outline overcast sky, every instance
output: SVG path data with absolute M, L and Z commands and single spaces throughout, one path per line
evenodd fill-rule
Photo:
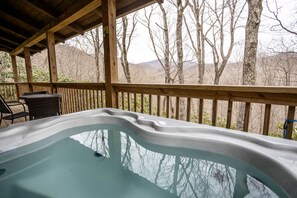
M 145 27 L 138 23 L 136 34 L 135 32 L 136 36 L 134 39 L 130 49 L 128 58 L 130 63 L 136 63 L 147 62 L 152 60 L 156 60 L 156 57 L 154 53 L 151 49 L 151 46 L 149 38 L 148 32 Z M 267 9 L 265 2 L 264 1 L 263 6 L 262 21 L 260 30 L 259 41 L 260 44 L 259 49 L 261 51 L 266 51 L 267 47 L 272 45 L 271 42 L 274 39 L 279 39 L 282 37 L 288 38 L 288 35 L 280 32 L 271 31 L 270 28 L 275 22 L 267 17 L 265 16 L 271 16 Z M 293 21 L 291 20 L 296 20 L 297 16 L 297 5 L 296 0 L 278 0 L 278 3 L 281 8 L 280 14 L 280 18 L 288 25 Z M 242 49 L 244 48 L 241 46 L 235 46 L 233 54 L 230 61 L 237 61 L 238 57 L 243 55 Z M 239 43 L 244 43 L 244 37 L 245 35 L 243 27 L 237 31 L 236 36 L 236 41 L 241 42 Z M 211 62 L 212 59 L 211 56 L 207 56 L 206 59 L 207 62 Z M 269 1 L 272 9 L 275 6 L 271 4 L 274 0 L 268 0 Z M 139 16 L 141 17 L 143 10 L 139 11 Z M 246 16 L 244 20 L 246 22 Z

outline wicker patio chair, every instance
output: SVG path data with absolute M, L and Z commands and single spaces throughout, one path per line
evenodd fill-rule
M 0 126 L 2 122 L 2 118 L 4 120 L 11 120 L 11 124 L 13 124 L 14 119 L 19 119 L 17 118 L 25 117 L 26 122 L 27 120 L 26 116 L 29 116 L 29 112 L 26 111 L 25 108 L 24 104 L 18 101 L 10 101 L 6 102 L 0 94 L 0 109 L 1 113 L 0 124 Z M 10 107 L 15 106 L 19 106 L 17 105 L 22 105 L 23 107 L 23 111 L 15 113 L 12 111 Z M 3 114 L 9 114 L 4 116 Z

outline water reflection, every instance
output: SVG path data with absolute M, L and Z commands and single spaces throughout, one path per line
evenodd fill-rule
M 116 131 L 98 130 L 99 131 L 85 132 L 71 137 L 76 140 L 95 151 L 100 153 L 107 158 L 113 161 L 113 170 L 127 169 L 135 173 L 161 188 L 169 192 L 174 196 L 183 198 L 192 197 L 278 197 L 276 193 L 271 190 L 258 179 L 252 177 L 242 170 L 231 167 L 218 162 L 221 156 L 215 155 L 211 157 L 214 154 L 204 152 L 199 157 L 199 151 L 188 151 L 189 154 L 182 155 L 181 149 L 156 146 L 140 141 L 136 142 L 132 137 L 125 133 Z M 188 157 L 194 155 L 196 157 Z

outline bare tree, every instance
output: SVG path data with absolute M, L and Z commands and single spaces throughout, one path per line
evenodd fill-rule
M 121 18 L 121 23 L 118 25 L 117 40 L 118 47 L 121 54 L 120 58 L 121 64 L 123 68 L 124 74 L 127 82 L 130 83 L 132 82 L 131 77 L 129 64 L 128 59 L 128 53 L 131 43 L 133 36 L 134 31 L 135 33 L 136 26 L 138 22 L 137 19 L 137 13 L 136 11 L 133 15 L 131 20 L 126 16 L 125 16 Z M 130 24 L 129 22 L 131 22 L 131 26 Z
M 258 36 L 259 28 L 261 20 L 261 14 L 263 9 L 262 4 L 262 0 L 247 0 L 248 6 L 248 17 L 246 25 L 245 46 L 244 54 L 243 67 L 243 73 L 242 84 L 245 85 L 255 85 L 256 83 L 256 64 L 257 56 Z M 244 105 L 245 104 L 241 104 L 239 108 L 239 115 L 237 121 L 237 125 L 238 129 L 243 130 Z
M 177 66 L 177 71 L 178 83 L 180 84 L 184 84 L 184 67 L 183 69 L 184 63 L 184 55 L 183 36 L 183 22 L 184 12 L 187 7 L 189 4 L 189 0 L 181 1 L 183 0 L 171 0 L 170 3 L 175 6 L 177 15 L 176 18 L 176 32 L 175 30 L 176 36 L 176 43 L 177 59 L 176 68 Z M 180 101 L 180 119 L 184 120 L 186 116 L 185 111 L 185 100 L 182 98 Z
M 98 30 L 100 29 L 99 28 L 95 28 L 94 31 L 90 31 L 91 38 L 93 43 L 95 56 L 95 63 L 97 72 L 97 81 L 99 84 L 100 80 L 100 61 L 101 63 L 100 57 L 104 57 L 103 56 L 101 52 L 103 42 L 102 39 L 100 41 L 100 36 L 99 32 L 103 32 Z
M 173 83 L 174 80 L 172 76 L 171 67 L 171 61 L 172 48 L 170 45 L 170 32 L 169 21 L 167 12 L 163 6 L 163 4 L 159 4 L 158 6 L 160 8 L 162 21 L 162 25 L 156 23 L 157 26 L 159 31 L 155 31 L 155 30 L 152 26 L 152 19 L 154 12 L 155 11 L 157 7 L 152 5 L 149 9 L 145 9 L 144 18 L 141 22 L 148 30 L 149 36 L 152 46 L 154 52 L 159 62 L 165 73 L 165 83 Z
M 207 11 L 209 14 L 209 18 L 208 22 L 211 28 L 207 31 L 211 34 L 205 38 L 212 51 L 213 61 L 215 71 L 214 84 L 219 84 L 219 81 L 222 74 L 231 55 L 233 48 L 235 44 L 235 30 L 239 27 L 238 23 L 243 11 L 245 5 L 240 5 L 238 0 L 222 0 L 219 5 L 218 1 L 212 2 L 207 2 Z M 228 34 L 225 33 L 228 32 Z
M 246 25 L 245 46 L 244 54 L 243 67 L 243 75 L 242 84 L 245 85 L 255 85 L 256 81 L 256 67 L 257 53 L 258 39 L 258 35 L 261 19 L 261 14 L 263 9 L 262 4 L 262 0 L 247 0 L 248 6 L 248 17 Z
M 184 84 L 184 80 L 183 65 L 184 61 L 183 46 L 183 38 L 182 34 L 183 18 L 184 12 L 187 7 L 189 4 L 189 0 L 185 0 L 183 5 L 183 1 L 181 0 L 177 0 L 175 1 L 171 0 L 171 2 L 176 8 L 177 13 L 176 24 L 176 39 L 177 57 L 177 70 L 178 80 L 179 84 Z
M 204 80 L 205 64 L 205 44 L 204 25 L 205 5 L 205 0 L 193 0 L 189 3 L 191 14 L 190 18 L 192 19 L 192 23 L 194 24 L 194 33 L 192 32 L 191 31 L 188 23 L 186 19 L 186 17 L 184 17 L 186 27 L 190 41 L 192 50 L 193 50 L 198 66 L 198 84 L 203 84 Z
M 275 24 L 271 26 L 271 30 L 273 31 L 277 31 L 282 30 L 292 35 L 293 35 L 297 36 L 297 20 L 295 17 L 294 22 L 293 20 L 289 26 L 285 25 L 283 21 L 280 17 L 279 14 L 280 9 L 281 11 L 281 7 L 279 7 L 277 1 L 275 0 L 272 3 L 270 0 L 269 4 L 267 0 L 266 1 L 266 6 L 268 10 L 271 14 L 272 16 L 268 17 L 276 22 Z M 275 7 L 273 8 L 272 9 L 270 5 L 274 5 Z
M 82 35 L 75 37 L 73 41 L 77 44 L 78 48 L 82 50 L 88 54 L 89 56 L 93 57 L 95 61 L 96 71 L 96 81 L 99 82 L 101 81 L 101 67 L 103 64 L 103 51 L 102 53 L 103 39 L 101 34 L 100 36 L 100 28 L 102 27 L 97 27 Z

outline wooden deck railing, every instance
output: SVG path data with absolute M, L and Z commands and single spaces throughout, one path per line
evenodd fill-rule
M 86 110 L 105 107 L 105 87 L 104 83 L 52 83 L 54 84 L 46 83 L 32 83 L 33 91 L 37 91 L 46 90 L 51 93 L 55 88 L 58 93 L 62 93 L 62 113 L 64 114 L 76 112 Z
M 242 114 L 243 118 L 243 131 L 249 131 L 251 116 L 251 109 L 255 110 L 255 104 L 259 104 L 263 105 L 263 123 L 260 123 L 262 134 L 268 135 L 271 122 L 271 118 L 272 110 L 281 106 L 285 113 L 282 117 L 282 122 L 286 119 L 293 120 L 296 114 L 297 98 L 297 88 L 287 87 L 262 87 L 228 86 L 194 85 L 176 85 L 154 84 L 124 84 L 116 83 L 112 85 L 117 95 L 117 108 L 172 118 L 224 127 L 231 128 L 234 121 L 238 116 L 234 109 L 238 109 L 240 102 L 244 106 Z M 50 92 L 53 90 L 63 94 L 63 99 L 62 110 L 64 114 L 96 108 L 105 107 L 105 83 L 31 83 L 32 91 L 37 91 L 46 90 Z M 16 98 L 17 94 L 21 94 L 29 91 L 29 84 L 25 83 L 0 83 L 0 89 L 1 93 L 5 98 L 10 99 Z M 286 138 L 291 138 L 294 124 L 290 123 L 287 129 Z M 208 123 L 206 118 L 208 116 Z M 234 108 L 235 104 L 237 108 Z
M 104 83 L 52 83 L 54 84 L 48 83 L 31 83 L 33 91 L 47 91 L 51 94 L 54 89 L 56 89 L 58 93 L 62 93 L 62 113 L 64 114 L 76 112 L 86 110 L 105 107 L 105 87 Z M 0 83 L 0 92 L 2 96 L 6 99 L 16 99 L 25 92 L 29 92 L 30 88 L 28 83 Z
M 136 111 L 178 119 L 182 119 L 193 122 L 203 123 L 203 116 L 205 116 L 205 100 L 212 100 L 211 108 L 211 124 L 216 127 L 218 119 L 217 111 L 219 101 L 224 101 L 226 104 L 226 122 L 224 127 L 231 128 L 233 113 L 234 102 L 239 102 L 244 103 L 243 122 L 243 131 L 249 131 L 249 127 L 251 106 L 252 103 L 264 104 L 265 106 L 262 133 L 264 135 L 268 135 L 269 130 L 272 105 L 281 105 L 287 107 L 287 116 L 284 116 L 283 122 L 286 119 L 293 120 L 295 115 L 295 109 L 297 105 L 297 88 L 285 87 L 259 87 L 237 86 L 222 86 L 200 85 L 175 85 L 153 84 L 113 84 L 115 90 L 117 94 L 117 102 L 118 108 Z M 290 123 L 288 127 L 286 137 L 291 139 L 294 124 Z M 194 115 L 193 106 L 196 106 L 197 111 L 197 115 Z M 143 107 L 148 105 L 148 108 Z

